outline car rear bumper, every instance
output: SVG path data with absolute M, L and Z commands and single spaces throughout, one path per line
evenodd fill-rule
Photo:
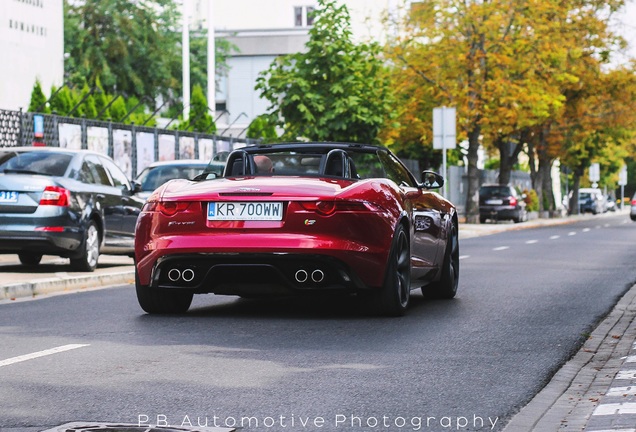
M 19 253 L 26 252 L 46 255 L 47 254 L 69 257 L 75 254 L 80 247 L 83 239 L 82 234 L 79 229 L 71 228 L 67 228 L 61 232 L 36 231 L 32 230 L 18 231 L 0 231 L 0 253 L 4 254 L 11 253 Z
M 521 211 L 521 209 L 516 207 L 508 206 L 500 206 L 498 207 L 480 207 L 480 217 L 484 218 L 499 219 L 509 219 L 518 218 Z
M 360 291 L 368 288 L 359 276 L 345 263 L 331 256 L 316 254 L 215 254 L 202 253 L 198 254 L 172 255 L 161 257 L 152 268 L 149 286 L 159 288 L 186 289 L 198 293 L 209 293 L 235 295 L 260 295 L 283 294 L 322 291 Z

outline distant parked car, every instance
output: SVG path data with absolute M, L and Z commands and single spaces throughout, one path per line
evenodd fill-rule
M 526 221 L 528 217 L 524 196 L 518 193 L 514 187 L 510 185 L 483 185 L 479 191 L 479 201 L 480 223 L 484 223 L 488 220 L 498 221 L 499 220 L 511 220 L 516 223 Z
M 155 162 L 144 169 L 137 177 L 134 182 L 135 190 L 138 197 L 145 199 L 156 189 L 167 181 L 174 179 L 193 179 L 209 167 L 208 171 L 220 177 L 225 167 L 225 163 L 220 161 L 213 161 L 209 162 L 200 160 L 189 160 L 179 160 Z
M 636 193 L 635 193 L 631 200 L 630 217 L 632 221 L 636 221 Z
M 604 210 L 605 212 L 609 211 L 614 212 L 617 210 L 617 206 L 616 201 L 611 195 L 607 194 L 606 196 L 605 194 L 605 203 Z
M 21 263 L 27 265 L 38 265 L 43 255 L 54 255 L 69 258 L 72 268 L 81 271 L 92 271 L 96 268 L 100 253 L 133 255 L 134 232 L 137 217 L 144 202 L 134 196 L 130 181 L 112 159 L 105 155 L 91 151 L 44 147 L 0 148 L 0 254 L 18 254 Z
M 579 208 L 581 214 L 586 213 L 591 213 L 595 215 L 600 213 L 604 213 L 606 208 L 606 200 L 601 190 L 597 188 L 579 188 Z

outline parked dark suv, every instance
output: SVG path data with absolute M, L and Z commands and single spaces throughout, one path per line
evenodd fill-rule
M 526 204 L 524 200 L 524 196 L 519 194 L 513 186 L 509 185 L 483 185 L 479 191 L 479 202 L 480 222 L 484 223 L 488 220 L 498 221 L 501 220 L 511 220 L 516 223 L 526 221 L 527 217 Z
M 42 147 L 0 148 L 0 254 L 18 254 L 21 264 L 34 265 L 39 263 L 43 255 L 54 255 L 70 258 L 71 267 L 80 271 L 92 271 L 96 268 L 100 253 L 133 255 L 134 249 L 134 231 L 137 217 L 144 201 L 135 197 L 130 182 L 109 156 L 90 151 Z

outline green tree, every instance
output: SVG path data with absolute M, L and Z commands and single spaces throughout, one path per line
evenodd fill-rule
M 71 90 L 66 86 L 64 86 L 60 89 L 58 89 L 54 86 L 52 86 L 51 91 L 51 97 L 49 103 L 51 112 L 63 116 L 68 114 L 72 107 L 72 97 Z
M 47 98 L 44 94 L 39 80 L 37 78 L 31 93 L 30 103 L 28 109 L 29 112 L 49 113 L 50 111 L 47 105 Z
M 112 104 L 110 108 L 110 113 L 112 121 L 117 122 L 121 121 L 125 117 L 127 113 L 126 104 L 122 97 L 117 97 L 115 101 Z
M 283 139 L 296 139 L 300 137 L 312 140 L 347 141 L 352 142 L 377 142 L 377 136 L 390 110 L 391 94 L 378 44 L 353 44 L 350 26 L 350 16 L 346 6 L 337 6 L 334 0 L 318 0 L 318 7 L 315 12 L 314 26 L 310 29 L 306 52 L 282 56 L 275 60 L 268 69 L 259 75 L 256 87 L 262 97 L 270 102 L 269 113 L 279 119 L 279 124 L 284 131 Z
M 65 0 L 65 46 L 71 57 L 65 64 L 65 69 L 73 83 L 77 84 L 85 78 L 90 85 L 94 85 L 99 77 L 104 88 L 109 92 L 131 95 L 155 97 L 160 94 L 168 95 L 170 89 L 176 87 L 177 80 L 171 72 L 171 63 L 180 56 L 179 45 L 179 35 L 176 31 L 179 17 L 176 3 L 171 0 L 84 0 L 80 2 Z
M 267 114 L 261 114 L 252 120 L 246 131 L 246 138 L 259 139 L 266 143 L 276 142 L 278 139 L 278 134 L 276 130 L 276 120 Z
M 181 129 L 205 133 L 215 133 L 217 129 L 213 118 L 210 114 L 207 99 L 200 85 L 194 85 L 192 92 L 189 115 L 189 119 L 178 127 Z

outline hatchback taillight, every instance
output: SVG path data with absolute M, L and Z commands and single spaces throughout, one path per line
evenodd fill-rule
M 517 204 L 517 198 L 513 196 L 510 196 L 509 199 L 509 205 L 512 206 L 516 206 Z
M 633 199 L 631 202 L 632 207 L 633 206 L 636 206 L 636 199 Z
M 70 200 L 70 191 L 62 187 L 56 186 L 47 186 L 44 191 L 42 195 L 40 200 L 39 205 L 43 205 L 62 206 L 62 207 L 69 206 Z

